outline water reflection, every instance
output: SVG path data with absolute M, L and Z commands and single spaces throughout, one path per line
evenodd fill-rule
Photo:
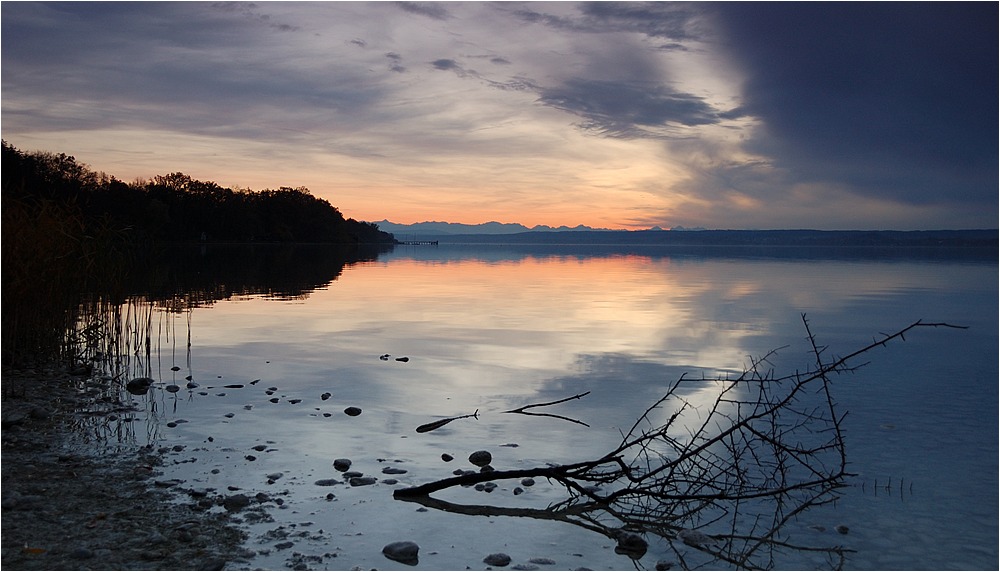
M 273 285 L 263 274 L 211 277 L 212 264 L 183 263 L 184 271 L 161 267 L 156 276 L 179 276 L 171 286 L 156 286 L 154 279 L 135 291 L 159 293 L 136 298 L 117 315 L 133 339 L 128 350 L 92 349 L 128 359 L 128 368 L 108 372 L 119 379 L 147 375 L 158 381 L 151 394 L 136 400 L 137 421 L 124 425 L 126 440 L 139 444 L 187 445 L 199 461 L 172 468 L 193 487 L 268 489 L 264 475 L 280 471 L 289 490 L 286 504 L 327 530 L 343 530 L 342 519 L 364 524 L 365 536 L 334 542 L 351 555 L 350 566 L 386 568 L 375 523 L 408 533 L 423 546 L 489 544 L 466 521 L 439 514 L 432 523 L 391 501 L 391 487 L 380 483 L 368 489 L 337 487 L 333 506 L 313 481 L 333 476 L 331 459 L 351 456 L 362 472 L 379 474 L 382 459 L 399 460 L 410 471 L 397 479 L 407 487 L 447 476 L 456 465 L 442 462 L 442 452 L 461 460 L 476 448 L 492 449 L 498 469 L 580 461 L 610 451 L 639 414 L 683 374 L 712 377 L 741 372 L 750 357 L 792 343 L 772 361 L 780 369 L 808 364 L 799 314 L 808 311 L 823 340 L 842 351 L 870 341 L 872 335 L 926 316 L 975 326 L 949 354 L 965 356 L 983 379 L 996 379 L 996 362 L 975 354 L 995 352 L 996 312 L 981 311 L 996 306 L 996 264 L 825 260 L 698 258 L 616 252 L 601 256 L 545 252 L 480 256 L 443 248 L 405 249 L 363 260 L 330 262 Z M 895 403 L 915 398 L 898 388 L 928 368 L 925 357 L 941 350 L 918 338 L 888 356 L 887 368 L 875 370 L 878 383 L 849 383 L 851 390 L 893 386 L 867 400 L 846 395 L 862 430 L 849 433 L 849 441 L 877 452 L 854 461 L 863 470 L 875 459 L 894 454 L 909 480 L 915 472 L 909 456 L 866 445 L 867 430 Z M 633 564 L 583 535 L 505 524 L 501 535 L 545 549 L 538 539 L 554 537 L 571 552 L 587 555 L 589 568 L 623 568 Z M 519 496 L 462 491 L 451 503 L 528 509 L 559 501 L 558 489 L 538 486 Z M 559 405 L 557 412 L 589 424 L 589 429 L 558 419 L 502 414 L 524 404 L 550 401 L 589 391 L 588 397 Z M 708 383 L 689 387 L 684 397 L 698 410 L 708 408 L 719 391 Z M 420 566 L 451 570 L 477 563 L 463 555 L 438 555 Z M 475 412 L 480 414 L 419 435 L 414 429 L 434 420 Z M 982 445 L 965 418 L 948 427 L 990 452 L 996 443 Z M 652 544 L 640 564 L 646 567 L 669 555 L 670 546 Z M 261 554 L 253 565 L 274 569 L 285 565 L 278 555 Z M 852 546 L 881 534 L 852 524 Z M 277 256 L 250 264 L 261 273 L 284 264 Z M 297 267 L 322 258 L 287 254 Z M 362 415 L 351 418 L 342 412 L 348 406 L 360 407 Z M 248 451 L 250 445 L 267 443 L 267 454 Z M 118 429 L 108 425 L 102 434 L 119 440 Z M 163 390 L 171 383 L 185 389 L 174 395 Z M 185 388 L 189 375 L 199 388 Z M 197 294 L 184 299 L 187 284 Z

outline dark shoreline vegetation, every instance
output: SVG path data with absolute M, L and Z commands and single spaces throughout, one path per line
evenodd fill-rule
M 283 187 L 275 190 L 230 189 L 175 173 L 127 184 L 107 174 L 94 172 L 71 156 L 45 152 L 24 153 L 4 141 L 2 148 L 3 365 L 38 363 L 56 359 L 73 366 L 80 353 L 71 346 L 83 303 L 120 304 L 137 294 L 169 304 L 176 298 L 217 300 L 234 294 L 275 293 L 292 296 L 336 278 L 345 264 L 372 259 L 393 246 L 395 238 L 373 224 L 346 218 L 327 201 L 312 196 L 307 189 Z M 227 268 L 245 291 L 230 291 L 207 278 L 206 268 Z M 233 257 L 223 245 L 230 243 L 252 244 L 256 257 Z

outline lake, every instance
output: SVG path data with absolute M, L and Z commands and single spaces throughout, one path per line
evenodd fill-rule
M 486 555 L 505 552 L 520 569 L 650 569 L 693 552 L 694 548 L 650 535 L 648 551 L 636 560 L 615 551 L 615 541 L 593 530 L 564 522 L 499 514 L 463 514 L 393 499 L 393 490 L 451 477 L 456 469 L 477 469 L 466 460 L 473 451 L 488 450 L 496 470 L 524 469 L 596 459 L 614 449 L 639 416 L 682 376 L 690 379 L 682 396 L 698 414 L 711 407 L 720 386 L 710 380 L 740 374 L 754 358 L 781 347 L 764 365 L 783 375 L 815 366 L 801 315 L 829 356 L 845 355 L 918 320 L 962 325 L 968 329 L 918 328 L 850 363 L 865 366 L 833 378 L 850 472 L 838 501 L 799 513 L 780 532 L 795 545 L 847 547 L 845 569 L 995 569 L 998 565 L 998 269 L 996 255 L 951 257 L 934 253 L 780 249 L 464 245 L 404 246 L 345 263 L 288 252 L 264 263 L 209 246 L 182 259 L 196 287 L 178 279 L 171 302 L 132 302 L 124 314 L 127 327 L 149 328 L 152 349 L 148 355 L 131 353 L 130 375 L 148 375 L 157 381 L 128 420 L 98 422 L 92 430 L 114 448 L 153 445 L 168 451 L 161 480 L 180 479 L 184 489 L 268 494 L 268 517 L 243 518 L 256 557 L 241 566 L 253 568 L 482 570 Z M 502 480 L 492 493 L 461 486 L 434 495 L 461 505 L 543 509 L 567 495 L 559 484 L 538 478 L 532 487 Z M 827 554 L 788 549 L 765 564 L 782 570 L 828 566 Z M 351 469 L 378 478 L 371 486 L 317 485 L 323 479 L 345 480 L 333 460 L 351 459 Z M 419 562 L 411 566 L 383 557 L 382 546 L 405 539 L 420 545 Z M 214 260 L 268 270 L 260 274 L 209 278 Z M 585 393 L 582 397 L 529 410 L 559 417 L 504 413 L 522 406 L 555 402 Z M 430 432 L 417 433 L 418 425 L 473 413 Z

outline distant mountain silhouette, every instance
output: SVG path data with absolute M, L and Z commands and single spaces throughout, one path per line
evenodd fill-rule
M 436 221 L 421 222 L 407 225 L 394 223 L 386 220 L 376 222 L 380 230 L 399 235 L 456 235 L 460 234 L 495 235 L 515 234 L 526 232 L 571 232 L 590 231 L 605 232 L 610 230 L 579 225 L 575 227 L 538 225 L 530 228 L 517 223 L 501 223 L 493 221 L 474 225 Z

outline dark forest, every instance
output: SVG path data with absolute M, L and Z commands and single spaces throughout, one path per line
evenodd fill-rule
M 96 172 L 69 155 L 46 152 L 22 152 L 4 141 L 2 151 L 2 191 L 5 225 L 16 222 L 7 216 L 8 210 L 34 218 L 43 212 L 63 218 L 64 224 L 90 237 L 113 235 L 117 239 L 133 243 L 162 242 L 286 242 L 357 244 L 393 243 L 393 236 L 378 229 L 377 225 L 347 218 L 326 200 L 314 196 L 304 187 L 284 187 L 259 191 L 226 188 L 210 181 L 200 181 L 178 172 L 127 183 L 107 174 Z

